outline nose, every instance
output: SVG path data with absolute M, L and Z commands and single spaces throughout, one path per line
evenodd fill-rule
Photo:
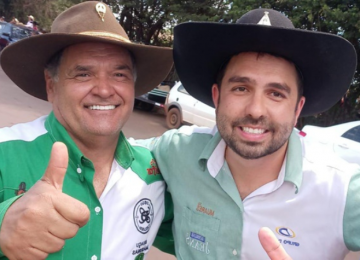
M 246 102 L 245 111 L 246 115 L 250 116 L 253 118 L 257 119 L 265 116 L 266 109 L 266 105 L 265 101 L 263 97 L 260 93 L 254 93 L 254 94 L 250 96 Z
M 99 75 L 95 81 L 92 91 L 93 94 L 101 97 L 102 98 L 107 98 L 115 94 L 115 90 L 111 82 L 111 79 L 105 74 L 102 75 Z

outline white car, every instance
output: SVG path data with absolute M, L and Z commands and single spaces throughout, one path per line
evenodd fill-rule
M 351 163 L 356 163 L 360 165 L 360 121 L 356 121 L 327 127 L 319 127 L 308 125 L 303 127 L 302 131 L 306 133 L 306 138 L 314 142 L 316 142 L 325 149 L 333 152 L 343 159 Z
M 175 128 L 179 128 L 184 122 L 195 125 L 202 126 L 213 127 L 215 124 L 215 109 L 201 102 L 193 97 L 188 93 L 180 82 L 177 82 L 174 86 L 169 92 L 168 96 L 166 100 L 165 105 L 166 116 L 167 126 L 171 129 Z

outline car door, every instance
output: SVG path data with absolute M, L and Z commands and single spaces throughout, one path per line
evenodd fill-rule
M 202 126 L 213 127 L 215 124 L 215 109 L 197 100 L 196 99 L 194 106 L 194 110 L 195 112 L 193 116 L 194 118 L 194 124 Z
M 356 163 L 360 165 L 360 125 L 353 127 L 347 131 L 339 137 L 336 137 L 333 148 L 336 154 L 337 154 L 342 158 L 349 162 L 354 163 Z
M 191 96 L 189 94 L 183 86 L 182 84 L 178 87 L 177 91 L 175 101 L 180 104 L 182 112 L 182 119 L 187 122 L 193 124 L 194 112 L 194 108 L 196 100 Z

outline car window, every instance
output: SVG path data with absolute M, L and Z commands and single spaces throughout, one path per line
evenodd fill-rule
M 185 94 L 189 94 L 188 93 L 185 89 L 182 84 L 178 87 L 178 91 Z
M 354 127 L 345 132 L 341 137 L 342 137 L 358 142 L 360 142 L 360 125 L 355 127 Z
M 0 23 L 0 32 L 3 33 L 9 33 L 9 28 L 6 23 Z

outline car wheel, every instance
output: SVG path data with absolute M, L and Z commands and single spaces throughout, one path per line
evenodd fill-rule
M 167 118 L 166 119 L 168 128 L 172 129 L 176 129 L 180 127 L 181 125 L 181 114 L 179 110 L 179 109 L 174 107 L 169 110 L 167 114 Z

